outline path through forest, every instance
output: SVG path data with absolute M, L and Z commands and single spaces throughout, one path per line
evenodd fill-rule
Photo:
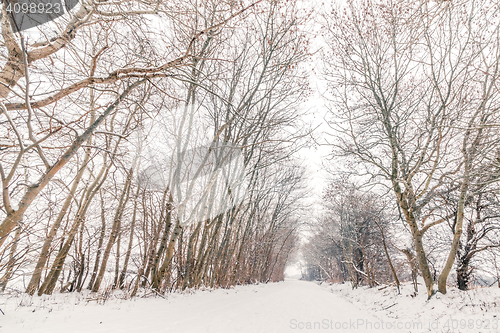
M 32 306 L 19 306 L 10 301 L 3 304 L 4 316 L 0 316 L 0 332 L 48 332 L 52 333 L 67 332 L 139 332 L 200 333 L 204 332 L 225 333 L 237 333 L 256 332 L 260 333 L 305 332 L 373 332 L 376 325 L 381 322 L 366 311 L 359 310 L 354 305 L 334 294 L 328 289 L 311 282 L 290 280 L 284 282 L 237 287 L 229 290 L 199 291 L 192 294 L 168 294 L 167 298 L 137 298 L 130 300 L 111 300 L 102 305 L 70 298 L 64 299 L 62 294 L 42 299 L 35 297 Z M 399 332 L 393 328 L 390 332 Z

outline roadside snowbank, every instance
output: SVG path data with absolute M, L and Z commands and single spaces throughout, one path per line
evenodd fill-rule
M 360 308 L 368 311 L 381 320 L 387 320 L 407 326 L 407 332 L 451 332 L 455 333 L 468 332 L 500 332 L 500 288 L 493 287 L 477 288 L 464 292 L 450 286 L 446 295 L 437 293 L 428 301 L 422 279 L 419 284 L 419 292 L 415 297 L 412 284 L 408 283 L 403 284 L 399 295 L 394 286 L 384 286 L 371 288 L 363 287 L 352 290 L 351 284 L 339 284 L 323 285 L 330 291 Z M 416 326 L 409 327 L 412 322 L 416 323 Z

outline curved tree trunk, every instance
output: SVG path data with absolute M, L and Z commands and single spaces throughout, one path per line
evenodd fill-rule
M 135 232 L 135 226 L 137 214 L 138 198 L 139 198 L 140 186 L 138 186 L 135 196 L 134 206 L 130 228 L 130 232 L 128 246 L 124 261 L 123 269 L 122 270 L 120 276 L 118 280 L 118 288 L 122 289 L 123 288 L 126 275 L 131 254 Z
M 122 192 L 115 215 L 111 232 L 109 240 L 106 248 L 103 254 L 103 257 L 99 272 L 95 281 L 92 287 L 92 292 L 97 292 L 99 289 L 106 270 L 106 265 L 113 246 L 114 245 L 120 231 L 120 227 L 124 209 L 128 200 L 131 183 L 134 167 L 129 170 Z
M 411 275 L 415 293 L 419 292 L 418 291 L 418 282 L 417 284 L 418 269 L 415 258 L 413 254 L 410 249 L 404 249 L 402 250 L 401 250 L 406 256 L 410 265 L 411 271 Z
M 105 180 L 110 167 L 104 163 L 97 177 L 89 188 L 84 194 L 84 199 L 71 228 L 67 236 L 66 241 L 57 255 L 52 265 L 52 268 L 41 287 L 39 288 L 38 295 L 47 294 L 52 294 L 62 269 L 65 260 L 70 249 L 79 227 L 84 223 L 86 213 L 95 195 L 102 185 Z
M 101 227 L 96 254 L 93 271 L 91 277 L 91 279 L 87 287 L 88 290 L 92 290 L 93 285 L 97 276 L 98 271 L 99 267 L 100 258 L 102 253 L 102 249 L 104 241 L 106 226 L 105 211 L 104 204 L 104 200 L 102 196 L 102 192 L 100 192 L 101 223 Z
M 50 248 L 63 219 L 66 214 L 68 209 L 70 206 L 83 175 L 87 168 L 87 164 L 90 159 L 90 148 L 87 148 L 85 154 L 82 165 L 78 171 L 68 195 L 65 200 L 61 209 L 45 240 L 33 274 L 26 290 L 26 293 L 33 295 L 39 286 L 42 272 L 47 262 Z M 90 137 L 87 144 L 91 145 L 91 139 Z M 90 122 L 93 123 L 93 117 Z
M 161 267 L 153 277 L 152 288 L 161 291 L 161 285 L 171 261 L 174 251 L 177 240 L 183 228 L 178 220 L 171 236 L 166 253 L 166 256 Z

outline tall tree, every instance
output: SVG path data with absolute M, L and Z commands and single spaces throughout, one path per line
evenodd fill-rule
M 462 233 L 463 210 L 470 184 L 473 166 L 489 144 L 485 142 L 485 128 L 491 126 L 498 108 L 497 93 L 493 86 L 497 76 L 499 41 L 497 24 L 485 26 L 480 23 L 494 18 L 499 9 L 492 1 L 471 2 L 459 1 L 436 3 L 420 1 L 409 4 L 386 1 L 371 1 L 357 2 L 349 1 L 345 10 L 335 10 L 325 16 L 328 41 L 331 52 L 324 58 L 328 64 L 327 73 L 333 98 L 334 117 L 331 124 L 338 134 L 334 145 L 338 156 L 355 157 L 359 167 L 357 174 L 370 175 L 371 179 L 383 180 L 393 193 L 399 208 L 412 234 L 417 258 L 429 297 L 434 293 L 432 276 L 426 255 L 424 236 L 429 229 L 455 216 L 456 226 L 447 261 L 439 278 L 439 291 L 446 294 L 446 281 L 456 256 L 457 246 Z M 461 194 L 456 209 L 456 215 L 449 215 L 439 206 L 437 193 L 444 188 L 450 178 L 456 179 Z

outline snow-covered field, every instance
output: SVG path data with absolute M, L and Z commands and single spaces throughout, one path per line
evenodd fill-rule
M 122 299 L 114 295 L 105 300 L 94 300 L 89 293 L 85 295 L 72 293 L 38 297 L 30 297 L 24 294 L 0 296 L 0 308 L 5 314 L 0 314 L 0 332 L 45 332 L 49 333 L 70 332 L 153 332 L 193 333 L 212 332 L 223 333 L 322 332 L 499 332 L 497 324 L 500 306 L 500 290 L 496 288 L 482 289 L 464 293 L 451 289 L 447 295 L 437 295 L 428 302 L 423 292 L 415 298 L 411 296 L 411 285 L 405 285 L 399 296 L 392 287 L 351 290 L 350 285 L 319 285 L 315 283 L 295 280 L 287 280 L 280 283 L 241 286 L 227 290 L 208 290 L 191 293 L 178 293 L 168 294 L 165 299 L 151 296 L 146 298 Z

